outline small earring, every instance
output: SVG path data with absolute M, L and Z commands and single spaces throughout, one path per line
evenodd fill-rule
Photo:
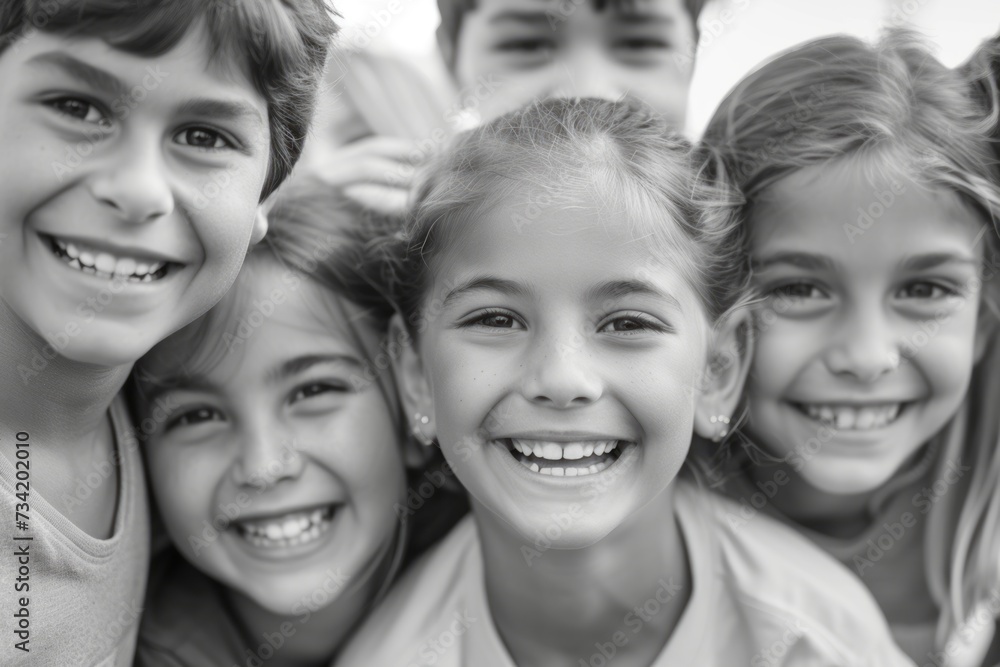
M 414 413 L 414 420 L 415 422 L 411 430 L 412 433 L 418 442 L 419 442 L 424 446 L 431 446 L 434 444 L 433 439 L 426 435 L 421 428 L 421 425 L 425 425 L 430 422 L 430 418 L 428 416 L 418 413 Z
M 721 427 L 718 433 L 712 438 L 713 442 L 719 442 L 727 436 L 729 432 L 729 428 L 728 427 L 731 422 L 730 417 L 723 415 L 714 415 L 710 417 L 710 423 L 714 424 L 719 423 Z

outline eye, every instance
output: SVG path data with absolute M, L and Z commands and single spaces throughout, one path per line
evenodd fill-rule
M 633 51 L 664 50 L 670 47 L 668 43 L 661 39 L 656 38 L 638 37 L 626 38 L 619 40 L 614 43 L 615 48 Z
M 213 421 L 224 421 L 224 417 L 220 411 L 214 408 L 208 407 L 199 407 L 181 413 L 171 420 L 166 423 L 165 431 L 170 431 L 177 428 L 196 425 Z
M 65 97 L 49 100 L 46 104 L 61 114 L 74 119 L 93 124 L 98 124 L 102 126 L 110 125 L 110 121 L 106 117 L 102 111 L 94 104 L 83 99 L 71 97 Z
M 313 382 L 301 386 L 294 390 L 291 395 L 290 402 L 294 403 L 326 394 L 342 394 L 351 390 L 346 385 L 323 382 Z
M 925 281 L 921 281 L 908 284 L 901 289 L 897 294 L 900 298 L 917 299 L 937 299 L 957 294 L 956 290 L 939 284 Z
M 495 48 L 498 52 L 538 56 L 548 56 L 556 49 L 556 44 L 552 39 L 532 38 L 520 38 L 503 41 L 497 44 Z
M 823 298 L 826 296 L 823 291 L 813 284 L 805 282 L 794 282 L 776 286 L 769 291 L 771 295 L 781 296 L 791 299 L 812 299 Z
M 181 144 L 209 150 L 218 150 L 224 148 L 231 148 L 235 146 L 219 132 L 206 128 L 189 128 L 181 131 L 175 136 L 175 140 Z
M 501 310 L 492 310 L 481 312 L 463 321 L 460 326 L 464 328 L 478 328 L 492 330 L 508 330 L 524 329 L 523 324 L 518 320 L 516 316 L 509 312 Z
M 599 327 L 599 331 L 605 333 L 613 333 L 627 335 L 645 332 L 664 333 L 673 331 L 673 329 L 656 319 L 641 313 L 627 313 L 614 316 Z

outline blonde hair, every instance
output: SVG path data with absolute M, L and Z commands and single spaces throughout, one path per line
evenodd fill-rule
M 798 169 L 855 158 L 865 167 L 895 170 L 929 186 L 948 189 L 995 226 L 1000 206 L 996 167 L 988 137 L 995 117 L 959 73 L 948 69 L 935 60 L 910 31 L 891 29 L 875 47 L 847 35 L 817 39 L 780 55 L 743 79 L 725 98 L 707 128 L 704 141 L 716 149 L 747 199 L 747 215 L 758 198 L 772 185 Z M 938 437 L 944 459 L 954 456 L 971 463 L 975 472 L 962 506 L 954 541 L 933 538 L 942 534 L 929 529 L 927 542 L 929 586 L 943 609 L 936 638 L 939 645 L 1000 585 L 1000 458 L 995 407 L 1000 391 L 1000 352 L 993 340 L 983 360 L 977 365 L 965 404 Z M 935 503 L 928 524 L 946 533 L 950 528 L 947 503 Z M 998 235 L 986 234 L 985 267 L 998 268 Z M 980 317 L 996 317 L 995 298 L 984 289 Z

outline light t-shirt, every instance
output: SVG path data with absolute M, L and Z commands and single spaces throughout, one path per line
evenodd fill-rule
M 736 527 L 726 520 L 731 502 L 678 479 L 674 510 L 687 547 L 693 590 L 678 625 L 651 667 L 686 665 L 712 667 L 800 665 L 836 667 L 913 665 L 891 641 L 888 629 L 869 592 L 844 568 L 796 533 L 766 517 Z M 336 667 L 465 667 L 515 667 L 492 621 L 486 597 L 477 524 L 469 517 L 405 577 L 349 644 Z M 595 638 L 595 654 L 616 650 L 610 638 Z M 623 625 L 624 637 L 643 630 L 641 624 Z
M 116 667 L 130 667 L 137 637 L 148 568 L 150 531 L 148 501 L 138 444 L 120 395 L 112 404 L 110 414 L 114 432 L 119 486 L 112 536 L 101 540 L 85 533 L 31 487 L 30 491 L 28 531 L 14 531 L 18 489 L 13 443 L 2 443 L 7 451 L 0 455 L 0 517 L 7 537 L 0 562 L 0 580 L 5 588 L 0 596 L 0 665 Z M 24 639 L 14 634 L 20 621 L 14 615 L 22 612 L 21 597 L 27 598 L 29 653 L 14 647 Z M 95 466 L 94 473 L 79 483 L 103 483 L 113 461 Z M 19 574 L 20 560 L 12 555 L 16 549 L 27 549 L 27 574 Z M 15 583 L 29 588 L 15 593 Z M 85 493 L 85 487 L 68 494 Z M 33 539 L 15 541 L 14 536 Z
M 855 536 L 847 538 L 832 537 L 796 523 L 767 502 L 766 482 L 756 483 L 750 473 L 751 463 L 745 461 L 738 473 L 727 479 L 724 490 L 739 505 L 745 515 L 749 508 L 757 508 L 805 536 L 861 578 L 879 600 L 893 600 L 892 606 L 924 617 L 890 622 L 890 629 L 897 644 L 918 663 L 946 667 L 979 667 L 993 637 L 994 624 L 987 613 L 978 611 L 956 631 L 945 647 L 936 646 L 935 638 L 940 610 L 930 591 L 926 570 L 936 565 L 926 562 L 928 540 L 952 540 L 954 527 L 971 473 L 969 465 L 941 456 L 938 444 L 929 446 L 882 488 L 869 505 L 871 519 L 867 528 Z M 946 504 L 950 506 L 949 517 L 936 531 L 930 524 L 931 508 Z M 990 599 L 983 607 L 1000 608 L 1000 600 Z M 916 582 L 911 586 L 899 587 L 899 580 Z M 891 571 L 892 577 L 880 576 Z

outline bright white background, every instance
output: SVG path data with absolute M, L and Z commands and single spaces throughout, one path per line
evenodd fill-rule
M 965 60 L 982 40 L 1000 31 L 1000 0 L 713 0 L 706 8 L 700 21 L 702 34 L 689 111 L 688 132 L 696 137 L 700 133 L 718 102 L 738 79 L 768 56 L 797 43 L 825 34 L 848 33 L 871 39 L 891 20 L 904 20 L 926 35 L 942 62 L 952 67 Z M 403 9 L 386 22 L 388 0 L 333 0 L 343 19 L 342 43 L 355 46 L 362 43 L 379 52 L 397 54 L 424 70 L 432 80 L 442 81 L 446 75 L 437 56 L 434 32 L 439 20 L 435 0 L 399 0 Z M 365 35 L 364 28 L 380 16 L 384 19 L 371 39 Z M 720 20 L 726 10 L 728 22 Z

